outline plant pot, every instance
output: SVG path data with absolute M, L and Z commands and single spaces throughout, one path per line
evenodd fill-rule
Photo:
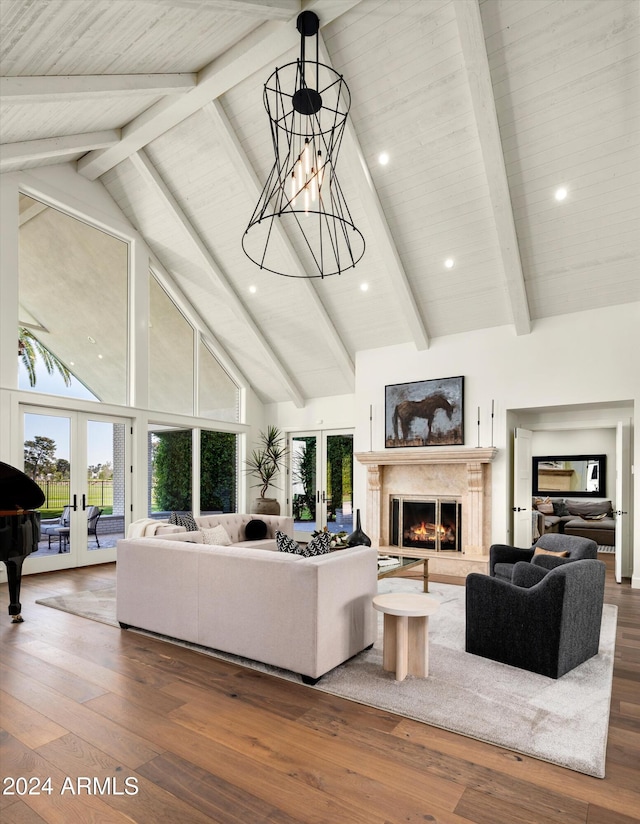
M 253 503 L 252 507 L 252 511 L 254 514 L 273 515 L 280 515 L 280 505 L 277 499 L 273 498 L 256 498 Z

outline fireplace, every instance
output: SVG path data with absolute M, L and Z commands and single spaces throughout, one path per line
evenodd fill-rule
M 462 534 L 461 503 L 459 498 L 451 497 L 438 497 L 420 498 L 413 496 L 399 497 L 391 496 L 389 510 L 390 516 L 389 543 L 393 546 L 441 551 L 460 552 L 462 548 L 461 538 Z

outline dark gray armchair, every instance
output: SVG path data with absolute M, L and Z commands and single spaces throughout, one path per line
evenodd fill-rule
M 507 581 L 511 581 L 515 564 L 523 561 L 530 562 L 548 570 L 564 564 L 578 560 L 597 560 L 597 544 L 591 539 L 557 533 L 544 535 L 528 550 L 501 544 L 495 544 L 490 547 L 489 575 Z M 536 548 L 541 548 L 553 553 L 569 553 L 566 557 L 541 554 L 535 555 Z
M 598 653 L 605 584 L 605 563 L 595 560 L 580 560 L 548 570 L 527 562 L 518 562 L 515 566 L 512 583 L 477 573 L 468 574 L 466 582 L 466 651 L 470 653 L 554 678 L 558 678 Z

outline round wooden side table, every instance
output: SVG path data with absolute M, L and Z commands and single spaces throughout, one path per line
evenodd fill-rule
M 373 600 L 373 607 L 384 614 L 383 655 L 383 670 L 395 673 L 395 681 L 401 681 L 409 674 L 421 677 L 428 677 L 428 617 L 438 609 L 440 603 L 435 599 L 421 593 L 389 593 L 375 596 Z

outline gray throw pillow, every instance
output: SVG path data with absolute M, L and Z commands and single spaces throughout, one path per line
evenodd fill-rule
M 566 516 L 570 514 L 567 508 L 566 503 L 564 499 L 558 499 L 552 501 L 553 509 L 555 516 L 562 517 Z

